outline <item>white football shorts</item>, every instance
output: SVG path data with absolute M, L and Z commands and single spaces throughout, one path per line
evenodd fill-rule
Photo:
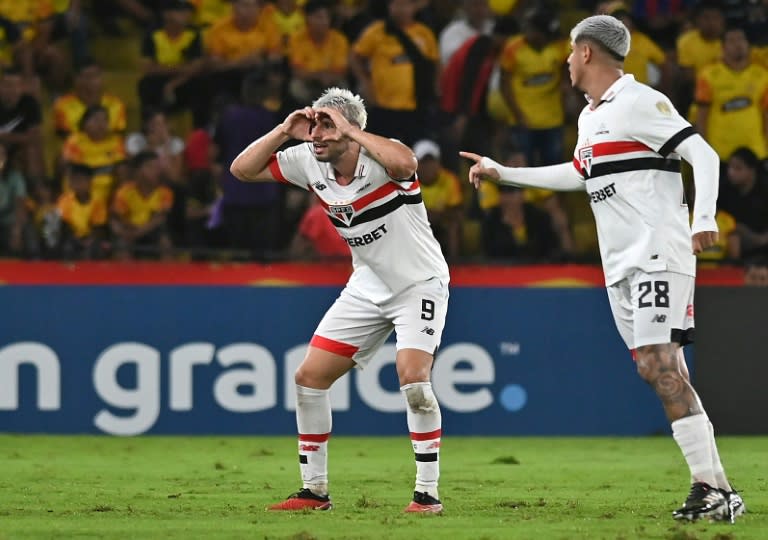
M 684 345 L 693 342 L 694 316 L 693 304 L 695 281 L 693 276 L 664 271 L 648 273 L 641 271 L 636 271 L 627 278 L 607 288 L 608 296 L 616 326 L 627 347 L 632 350 L 645 345 L 662 344 L 675 342 Z
M 449 294 L 447 286 L 434 278 L 425 282 L 420 282 L 406 289 L 383 304 L 376 304 L 366 299 L 351 294 L 345 288 L 320 322 L 310 343 L 314 347 L 352 358 L 359 367 L 364 367 L 372 355 L 381 347 L 393 330 L 396 334 L 396 349 L 412 348 L 422 350 L 434 355 L 440 343 L 446 315 Z

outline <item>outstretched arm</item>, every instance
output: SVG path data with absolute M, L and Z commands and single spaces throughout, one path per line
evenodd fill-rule
M 718 179 L 720 162 L 717 154 L 712 148 L 700 135 L 696 134 L 687 138 L 680 143 L 675 151 L 693 166 L 695 192 L 695 196 L 692 227 L 692 247 L 694 253 L 699 253 L 716 243 L 718 235 L 718 228 L 715 217 L 718 192 Z
M 286 120 L 252 143 L 235 158 L 230 167 L 230 171 L 234 176 L 243 181 L 265 181 L 276 180 L 268 167 L 269 160 L 281 145 L 292 139 L 307 141 L 311 140 L 311 129 L 315 121 L 315 113 L 310 106 L 290 113 Z
M 484 177 L 499 183 L 527 187 L 534 187 L 560 191 L 576 191 L 585 189 L 585 184 L 579 177 L 572 163 L 564 163 L 556 165 L 537 167 L 526 167 L 516 168 L 503 166 L 490 158 L 469 152 L 461 151 L 460 155 L 475 162 L 469 170 L 469 181 L 477 188 Z

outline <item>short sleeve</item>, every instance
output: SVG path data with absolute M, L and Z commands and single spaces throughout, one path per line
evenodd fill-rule
M 277 180 L 285 183 L 289 183 L 308 190 L 309 186 L 308 169 L 311 164 L 316 163 L 315 159 L 308 144 L 302 143 L 286 149 L 275 154 L 268 164 L 272 174 Z
M 638 140 L 665 157 L 674 151 L 681 142 L 696 133 L 689 122 L 679 114 L 668 98 L 660 92 L 648 91 L 639 95 L 632 109 L 631 133 L 634 139 Z

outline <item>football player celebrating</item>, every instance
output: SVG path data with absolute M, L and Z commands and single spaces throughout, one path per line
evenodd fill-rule
M 571 52 L 568 61 L 572 85 L 585 92 L 588 103 L 578 119 L 578 139 L 573 161 L 547 167 L 507 168 L 487 157 L 465 152 L 460 154 L 474 161 L 468 179 L 477 187 L 483 177 L 507 184 L 562 190 L 586 190 L 595 218 L 609 301 L 618 330 L 635 358 L 638 374 L 655 390 L 671 423 L 673 435 L 689 467 L 693 485 L 685 503 L 672 514 L 677 519 L 694 520 L 703 517 L 732 520 L 745 511 L 744 503 L 727 479 L 716 446 L 712 425 L 691 382 L 681 347 L 693 341 L 693 301 L 696 264 L 695 254 L 713 245 L 717 238 L 715 218 L 719 164 L 718 155 L 676 110 L 666 96 L 623 73 L 623 61 L 630 48 L 630 31 L 615 17 L 600 15 L 584 19 L 571 30 Z M 696 198 L 691 227 L 681 179 L 681 156 L 693 166 Z
M 355 366 L 363 367 L 395 329 L 397 343 L 396 368 L 406 405 L 407 423 L 415 455 L 416 477 L 414 496 L 405 511 L 435 513 L 443 511 L 438 492 L 441 413 L 429 379 L 434 356 L 441 339 L 447 309 L 449 273 L 447 265 L 431 229 L 415 172 L 418 164 L 412 151 L 402 143 L 364 131 L 367 115 L 362 99 L 347 90 L 331 87 L 310 106 L 293 112 L 281 124 L 246 148 L 232 163 L 231 172 L 242 181 L 281 181 L 314 192 L 340 235 L 350 245 L 354 270 L 344 290 L 319 323 L 305 358 L 295 374 L 300 469 L 304 487 L 286 500 L 269 507 L 273 510 L 329 509 L 327 447 L 331 429 L 330 385 Z M 303 142 L 278 152 L 279 147 L 292 139 Z

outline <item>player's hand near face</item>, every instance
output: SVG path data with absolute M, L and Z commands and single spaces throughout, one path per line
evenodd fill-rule
M 483 178 L 490 179 L 496 181 L 500 181 L 500 174 L 496 169 L 483 167 L 481 164 L 482 156 L 469 152 L 461 151 L 460 156 L 471 160 L 474 162 L 469 171 L 469 182 L 473 184 L 476 189 L 479 188 L 480 183 Z
M 312 140 L 311 131 L 315 122 L 315 111 L 310 107 L 305 107 L 290 113 L 281 125 L 283 133 L 290 138 L 307 142 Z
M 328 107 L 321 107 L 314 109 L 315 119 L 317 123 L 330 121 L 336 129 L 326 129 L 327 136 L 323 139 L 335 141 L 338 141 L 345 137 L 349 137 L 354 127 L 343 115 L 339 110 Z
M 715 245 L 718 239 L 718 233 L 713 231 L 702 231 L 694 234 L 692 237 L 692 246 L 694 254 L 698 254 Z

